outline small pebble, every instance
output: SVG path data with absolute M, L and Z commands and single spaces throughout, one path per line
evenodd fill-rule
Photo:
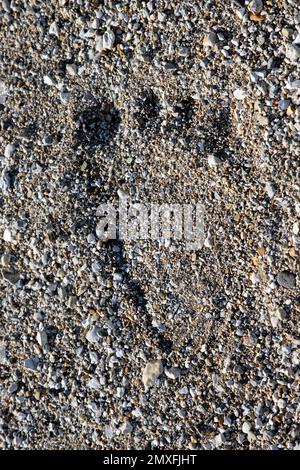
M 181 374 L 181 372 L 179 368 L 175 367 L 173 368 L 165 368 L 164 372 L 167 377 L 173 380 L 180 378 Z
M 24 363 L 24 367 L 27 369 L 31 370 L 36 371 L 39 363 L 39 358 L 37 357 L 30 357 L 32 358 L 25 359 Z
M 130 422 L 126 420 L 121 426 L 120 429 L 123 435 L 124 434 L 131 434 L 133 430 L 133 427 Z
M 300 48 L 298 45 L 294 44 L 288 44 L 286 47 L 286 49 L 285 53 L 287 58 L 292 62 L 297 62 L 300 57 Z
M 212 154 L 208 156 L 207 160 L 208 164 L 210 167 L 214 167 L 219 166 L 222 162 L 219 157 L 216 156 Z
M 277 274 L 277 282 L 280 286 L 285 288 L 288 289 L 292 289 L 296 287 L 296 278 L 294 274 L 290 272 L 286 271 L 283 271 Z
M 242 431 L 244 434 L 248 434 L 251 430 L 251 424 L 249 422 L 245 421 L 242 426 Z
M 153 386 L 158 378 L 162 373 L 163 372 L 163 368 L 162 361 L 158 360 L 154 361 L 152 361 L 147 363 L 143 371 L 142 379 L 145 386 L 145 387 L 149 387 Z
M 85 337 L 89 343 L 98 343 L 101 337 L 100 334 L 101 330 L 98 326 L 94 325 L 88 331 Z
M 103 49 L 105 49 L 112 50 L 114 46 L 115 40 L 115 33 L 114 35 L 113 31 L 106 31 L 103 36 Z
M 3 240 L 10 243 L 11 241 L 12 243 L 12 234 L 10 230 L 9 229 L 5 229 L 3 235 Z
M 234 90 L 233 95 L 234 96 L 236 100 L 244 100 L 248 95 L 246 91 L 241 88 L 237 88 L 239 89 Z
M 214 32 L 210 32 L 206 37 L 205 35 L 203 42 L 204 46 L 209 47 L 213 47 L 217 44 L 218 40 L 218 37 L 216 33 Z
M 15 145 L 13 144 L 8 144 L 5 148 L 4 155 L 6 158 L 10 158 L 13 154 L 15 150 Z

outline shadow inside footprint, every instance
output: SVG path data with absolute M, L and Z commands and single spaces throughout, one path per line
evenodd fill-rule
M 112 103 L 104 102 L 106 103 L 97 103 L 75 114 L 74 119 L 76 128 L 75 135 L 75 145 L 83 147 L 83 149 L 94 150 L 96 146 L 106 147 L 110 142 L 116 133 L 120 123 L 120 114 L 119 112 Z
M 158 99 L 152 90 L 148 90 L 141 92 L 136 101 L 136 112 L 134 113 L 134 117 L 137 123 L 139 130 L 142 131 L 151 129 L 155 130 L 159 129 L 161 120 L 159 116 L 159 109 L 160 107 Z

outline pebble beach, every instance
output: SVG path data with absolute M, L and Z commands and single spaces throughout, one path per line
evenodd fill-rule
M 300 279 L 299 275 L 300 215 L 300 0 L 119 0 L 0 0 L 0 449 L 147 450 L 300 450 Z M 123 198 L 142 204 L 202 204 L 205 237 L 201 247 L 189 250 L 182 239 L 100 239 L 100 204 L 118 205 Z

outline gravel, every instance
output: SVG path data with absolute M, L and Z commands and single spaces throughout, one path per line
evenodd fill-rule
M 213 0 L 131 1 L 0 0 L 0 365 L 0 449 L 158 449 L 291 450 L 300 448 L 299 425 L 300 316 L 299 255 L 300 25 L 299 0 Z M 169 236 L 158 239 L 112 239 L 113 227 L 107 226 L 100 205 L 106 203 L 116 207 L 127 200 L 144 204 L 201 204 L 204 217 L 204 242 L 202 248 L 188 247 L 184 240 Z

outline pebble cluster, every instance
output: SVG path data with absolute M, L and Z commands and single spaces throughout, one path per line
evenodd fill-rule
M 300 116 L 300 0 L 118 0 L 0 0 L 0 426 L 1 449 L 300 449 L 300 323 L 299 258 L 300 174 L 299 170 Z M 115 240 L 101 241 L 97 235 L 97 209 L 102 202 L 117 203 L 120 192 L 136 202 L 179 203 L 201 202 L 204 208 L 206 238 L 202 249 L 188 252 L 182 240 L 164 244 L 154 240 L 127 241 Z

